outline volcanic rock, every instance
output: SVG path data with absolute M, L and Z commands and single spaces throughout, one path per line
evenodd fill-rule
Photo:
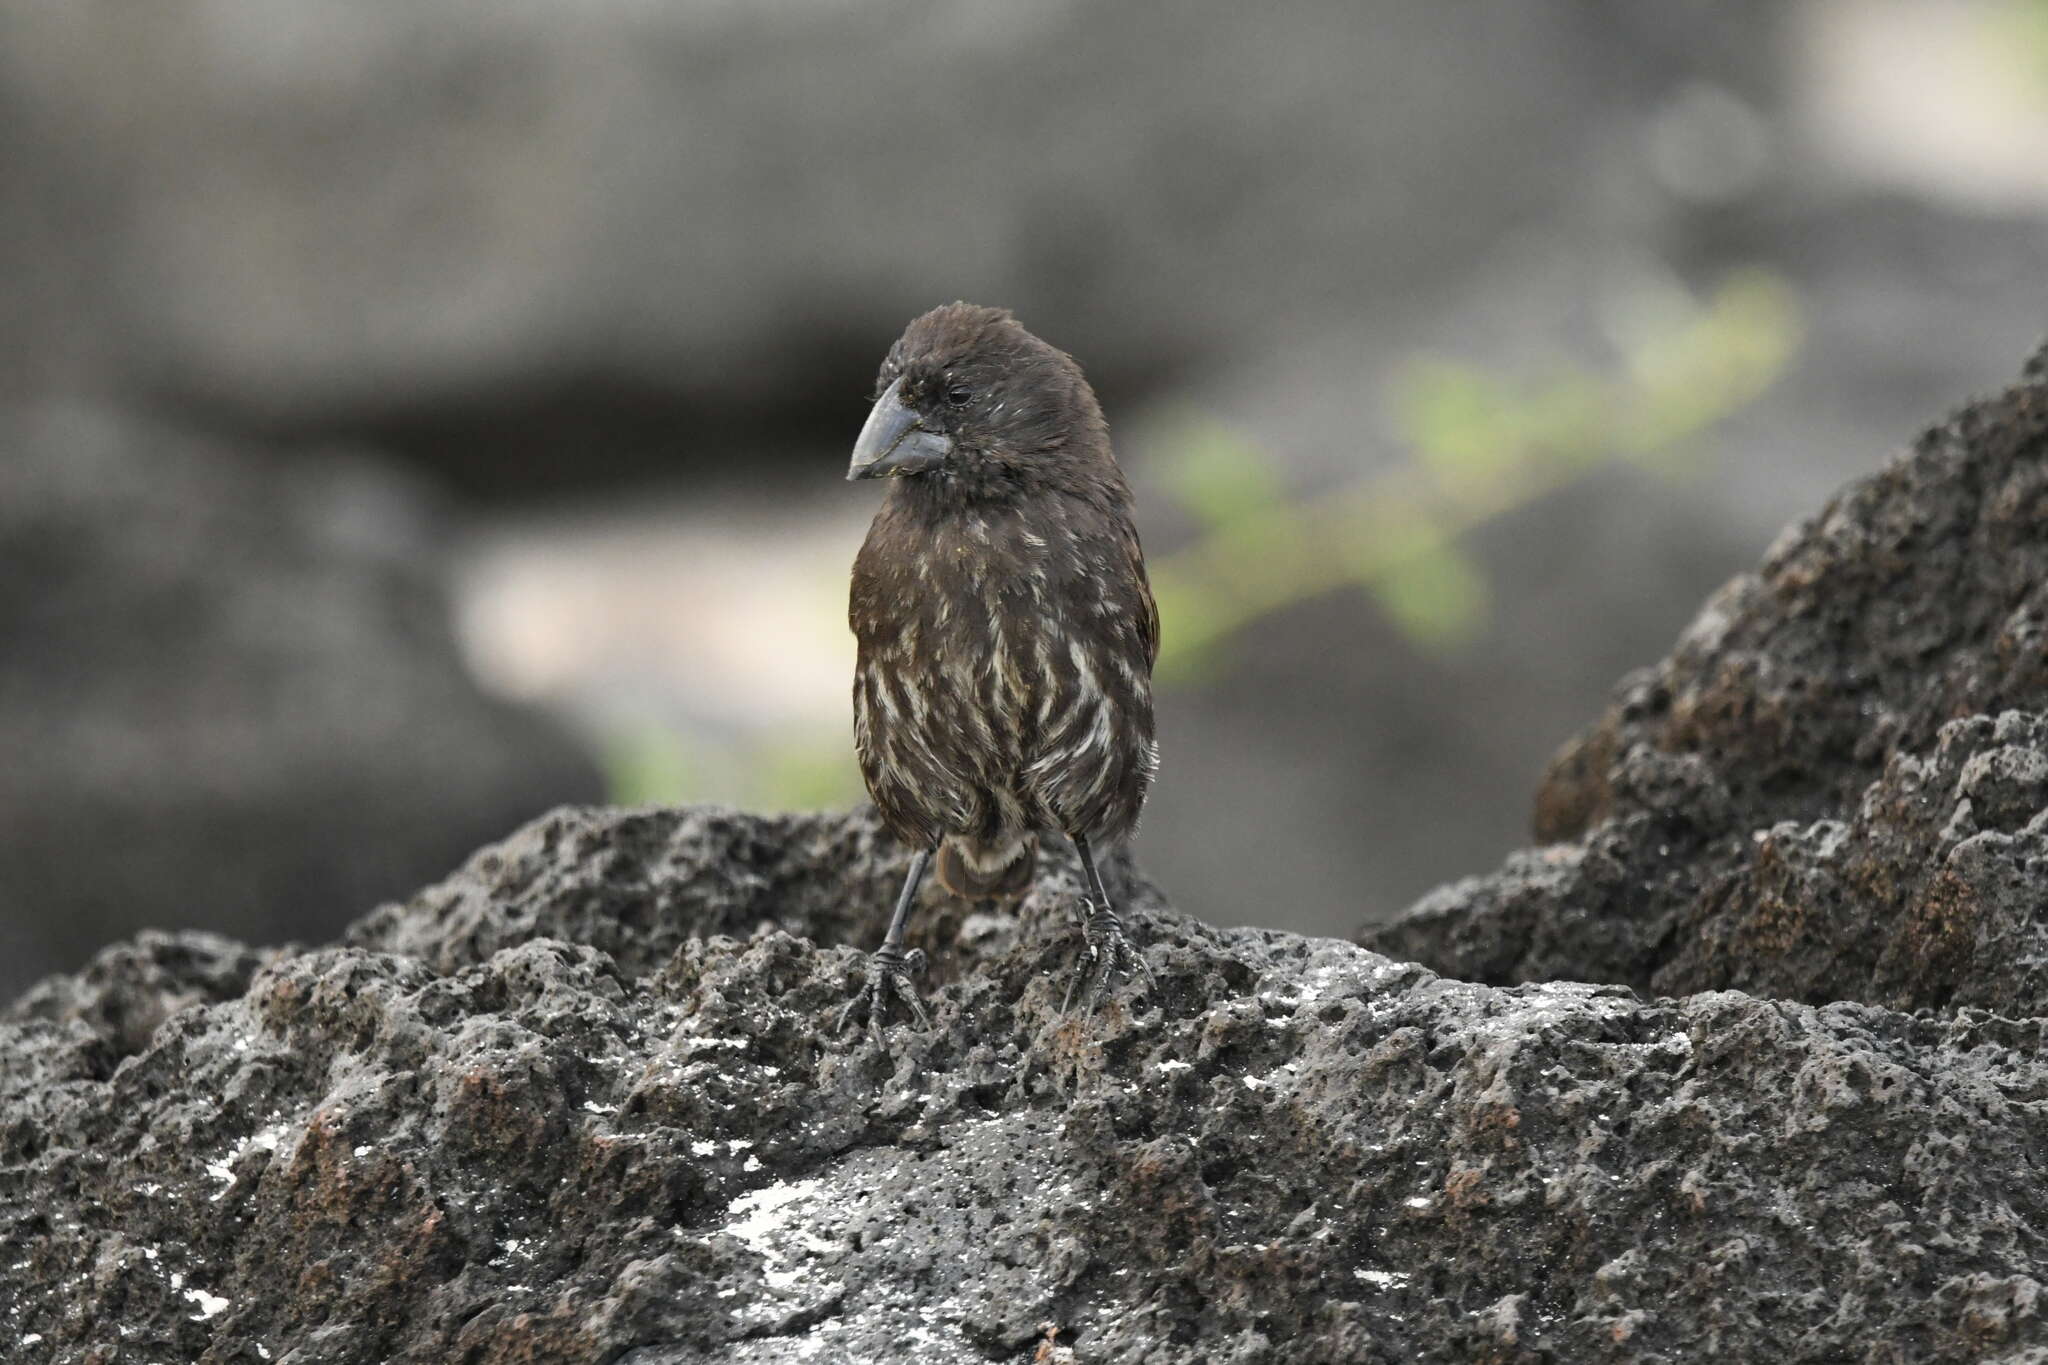
M 24 1361 L 384 1362 L 1156 1361 L 1965 1360 L 2038 1358 L 2048 1114 L 2042 1023 L 1967 1010 L 1922 1019 L 1856 1003 L 1814 1007 L 1722 993 L 1647 1002 L 1616 986 L 1462 984 L 1343 942 L 1194 924 L 1122 868 L 1158 992 L 1128 987 L 1091 1016 L 1061 1012 L 1079 878 L 1070 860 L 1052 860 L 1017 916 L 930 906 L 912 938 L 932 953 L 933 1028 L 831 1034 L 905 861 L 868 815 L 764 818 L 717 810 L 562 810 L 479 853 L 451 879 L 363 920 L 337 946 L 256 956 L 204 936 L 149 939 L 29 994 L 0 1026 L 0 1333 Z
M 1968 1003 L 2027 1017 L 2048 1011 L 2048 593 L 2048 349 L 2009 391 L 1963 408 L 1876 475 L 1848 486 L 1818 515 L 1787 530 L 1759 567 L 1715 593 L 1662 663 L 1624 678 L 1606 715 L 1557 755 L 1536 797 L 1534 831 L 1547 845 L 1514 856 L 1497 872 L 1442 888 L 1363 941 L 1466 979 L 1496 983 L 1554 979 L 1610 981 L 1665 995 L 1731 988 L 1810 1003 L 1852 999 L 1904 1008 Z

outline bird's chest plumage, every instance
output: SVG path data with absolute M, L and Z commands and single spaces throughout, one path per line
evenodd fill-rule
M 1071 825 L 1080 809 L 1137 766 L 1149 773 L 1151 734 L 1149 677 L 1117 658 L 1116 587 L 1070 532 L 1017 517 L 968 517 L 911 531 L 879 517 L 856 568 L 851 617 L 861 647 L 854 692 L 857 747 L 871 792 L 892 822 L 945 831 Z
M 1036 729 L 1033 718 L 1046 690 L 1048 645 L 1063 633 L 1044 558 L 1019 529 L 977 518 L 937 530 L 908 557 L 907 572 L 896 572 L 889 590 L 857 624 L 865 671 L 874 675 L 877 702 L 908 745 L 932 749 L 987 782 L 1000 782 L 1029 760 Z

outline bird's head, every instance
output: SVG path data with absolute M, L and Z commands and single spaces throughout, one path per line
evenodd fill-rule
M 913 320 L 891 349 L 879 372 L 875 403 L 855 443 L 848 478 L 937 476 L 948 483 L 994 489 L 1101 476 L 1114 469 L 1100 406 L 1075 361 L 1024 329 L 1006 310 L 957 302 L 937 308 Z

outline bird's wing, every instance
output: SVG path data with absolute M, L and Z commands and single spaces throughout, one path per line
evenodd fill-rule
M 1136 588 L 1139 599 L 1139 628 L 1146 653 L 1148 671 L 1156 664 L 1160 641 L 1160 625 L 1156 603 L 1150 588 L 1141 544 L 1134 525 L 1125 519 L 1120 526 L 1121 547 L 1126 557 L 1131 579 Z

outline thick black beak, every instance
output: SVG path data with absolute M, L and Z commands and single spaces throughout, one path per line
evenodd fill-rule
M 900 400 L 900 377 L 878 398 L 866 420 L 853 450 L 847 479 L 902 477 L 928 472 L 943 465 L 952 451 L 951 441 L 944 433 L 924 428 L 918 415 Z

